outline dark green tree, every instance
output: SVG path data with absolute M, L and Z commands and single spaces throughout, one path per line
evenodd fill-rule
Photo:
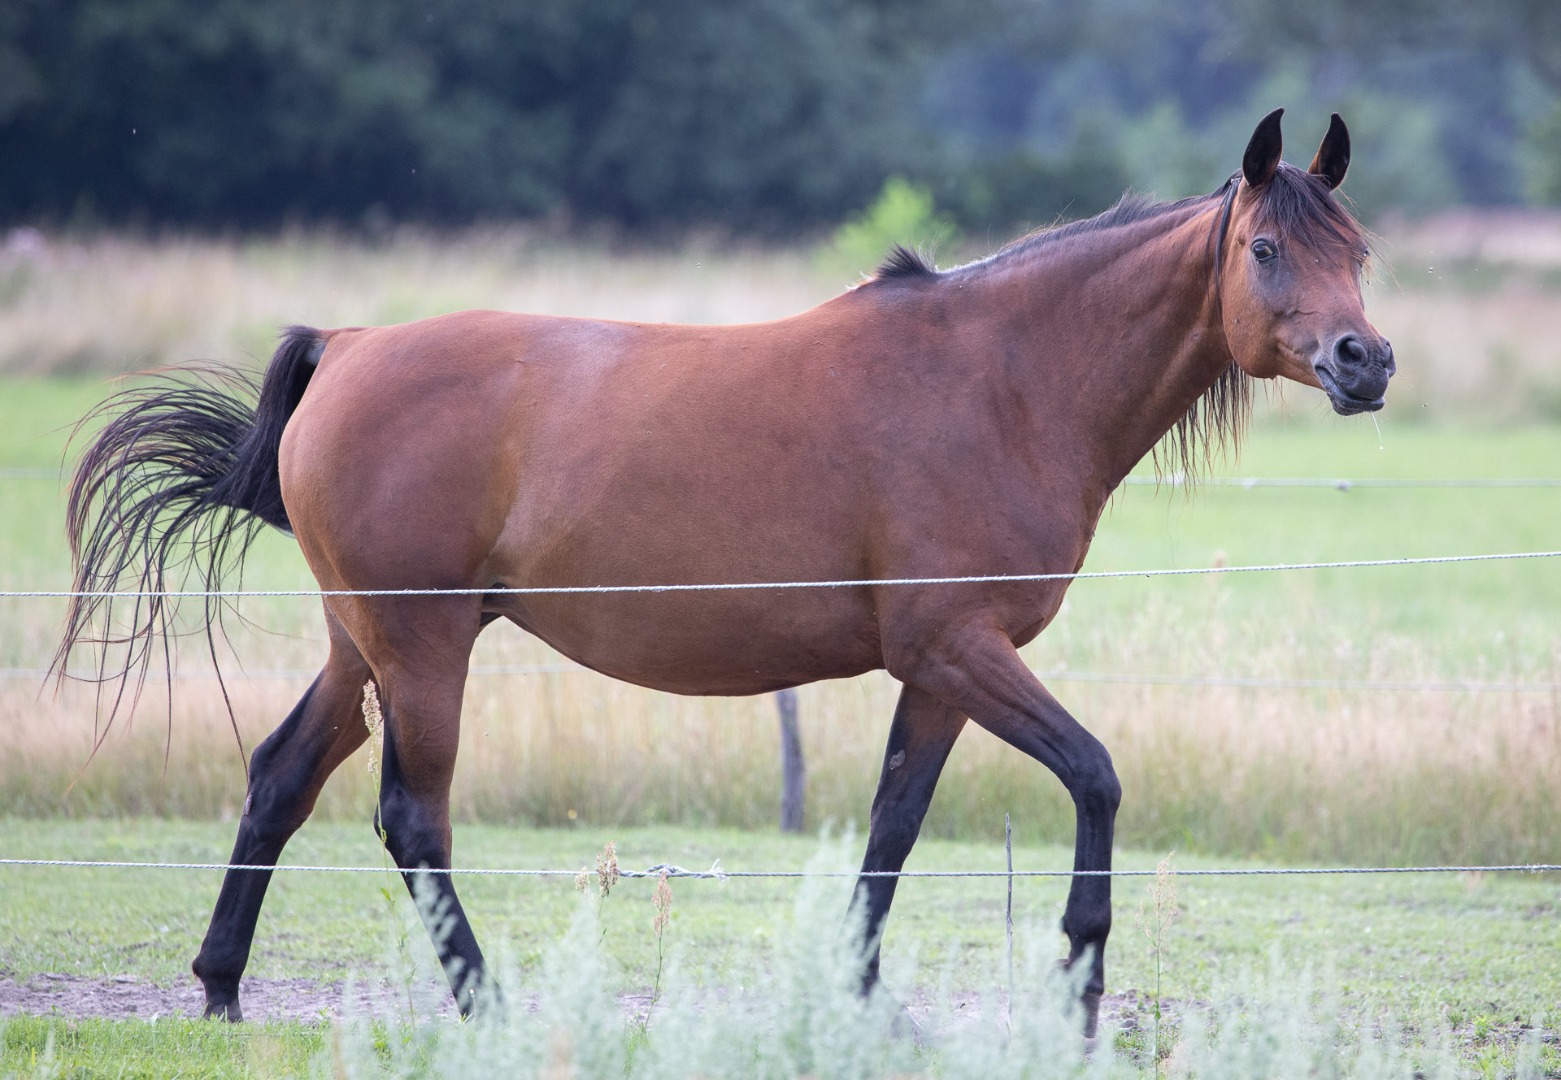
M 0 215 L 253 225 L 295 218 L 354 220 L 373 208 L 395 217 L 453 221 L 565 211 L 641 224 L 698 219 L 745 225 L 761 216 L 788 222 L 834 216 L 869 197 L 888 172 L 915 164 L 913 119 L 919 59 L 951 29 L 946 5 L 930 0 L 901 4 L 813 0 L 550 0 L 545 5 L 496 0 L 449 0 L 437 5 L 394 0 L 10 0 L 0 22 Z

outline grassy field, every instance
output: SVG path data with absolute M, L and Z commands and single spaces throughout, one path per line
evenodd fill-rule
M 1553 1032 L 1561 1023 L 1561 972 L 1553 965 L 1559 895 L 1553 880 L 1444 875 L 1410 877 L 1174 878 L 1176 917 L 1161 935 L 1159 1001 L 1186 1022 L 1209 1003 L 1272 991 L 1299 1007 L 1303 982 L 1327 988 L 1339 1017 L 1402 1026 L 1411 1045 L 1426 1047 L 1445 1037 L 1465 1062 L 1510 1063 L 1531 1024 Z M 0 906 L 0 972 L 16 983 L 52 970 L 108 979 L 126 972 L 158 985 L 190 985 L 187 969 L 217 887 L 215 873 L 0 868 L 0 888 L 19 901 Z M 255 977 L 400 982 L 410 970 L 427 977 L 432 955 L 393 874 L 280 874 L 272 886 L 249 972 Z M 795 942 L 798 897 L 835 932 L 851 883 L 840 877 L 805 887 L 786 880 L 675 881 L 669 951 L 681 986 L 742 987 L 786 967 Z M 859 845 L 727 830 L 655 828 L 536 830 L 470 825 L 457 834 L 462 864 L 567 869 L 592 863 L 604 839 L 613 838 L 626 869 L 667 861 L 694 868 L 850 870 Z M 885 979 L 902 998 L 925 1004 L 945 985 L 959 989 L 966 1009 L 978 1005 L 973 990 L 997 991 L 1004 985 L 1003 880 L 910 879 L 902 883 L 885 943 Z M 551 954 L 568 934 L 580 901 L 568 877 L 548 879 L 464 878 L 459 887 L 475 926 L 520 995 L 544 982 Z M 120 860 L 222 861 L 229 838 L 223 825 L 145 820 L 57 822 L 4 820 L 8 854 Z M 1155 958 L 1145 926 L 1153 921 L 1156 898 L 1153 878 L 1117 882 L 1118 921 L 1108 956 L 1109 1010 L 1121 1050 L 1141 1050 L 1155 995 Z M 606 995 L 649 992 L 656 979 L 650 880 L 623 880 L 600 905 L 598 988 Z M 1060 955 L 1064 942 L 1054 929 L 1066 886 L 1060 879 L 1019 879 L 1014 888 L 1020 974 L 1035 981 L 1024 957 Z M 311 823 L 288 852 L 290 862 L 374 866 L 383 862 L 367 827 Z M 919 846 L 910 869 L 1001 869 L 1001 845 L 931 840 Z M 318 1027 L 287 1024 L 261 1027 L 237 1043 L 237 1052 L 283 1059 L 320 1048 Z M 77 1038 L 83 1056 L 117 1039 L 145 1040 L 110 1026 L 56 1023 L 56 1036 Z M 1066 867 L 1072 853 L 1055 845 L 1025 845 L 1014 852 L 1018 870 Z M 6 1032 L 9 1043 L 38 1046 L 49 1029 L 27 1022 Z M 1126 850 L 1119 859 L 1124 868 L 1152 869 L 1155 856 Z M 236 1045 L 202 1035 L 210 1055 L 234 1054 Z M 1212 861 L 1177 855 L 1174 870 L 1196 870 Z M 415 1011 L 443 1005 L 437 993 L 419 993 Z
M 1533 562 L 1082 582 L 1026 659 L 1113 752 L 1124 786 L 1120 865 L 1148 868 L 1171 847 L 1182 870 L 1243 858 L 1392 864 L 1561 861 L 1560 572 Z M 677 321 L 738 321 L 786 315 L 839 290 L 806 252 L 632 252 L 568 248 L 519 231 L 362 245 L 309 237 L 256 241 L 58 239 L 0 261 L 0 589 L 59 589 L 69 583 L 57 473 L 69 425 L 107 392 L 104 374 L 201 356 L 262 362 L 281 323 L 375 324 L 469 305 Z M 559 657 L 506 626 L 478 642 L 455 792 L 460 865 L 579 866 L 613 837 L 625 862 L 772 868 L 804 865 L 817 843 L 764 834 L 778 813 L 774 702 L 672 699 L 558 667 Z M 1523 1073 L 1522 1023 L 1560 1027 L 1554 880 L 1443 877 L 1178 880 L 1182 916 L 1165 937 L 1163 996 L 1196 1028 L 1204 1004 L 1278 987 L 1281 1013 L 1325 1023 L 1331 1006 L 1294 996 L 1307 974 L 1386 1047 L 1414 1046 L 1429 1075 L 1561 1074 L 1552 1047 Z M 1552 265 L 1512 259 L 1431 230 L 1390 246 L 1368 307 L 1399 353 L 1401 371 L 1380 421 L 1334 419 L 1318 394 L 1293 388 L 1267 403 L 1241 457 L 1216 476 L 1422 479 L 1561 478 L 1561 285 Z M 172 702 L 156 684 L 89 763 L 97 723 L 91 687 L 40 693 L 63 602 L 38 598 L 0 601 L 0 855 L 222 860 L 242 797 L 243 763 L 199 642 L 181 645 Z M 1197 494 L 1132 485 L 1114 499 L 1085 569 L 1116 570 L 1538 550 L 1561 547 L 1561 488 L 1202 488 Z M 217 885 L 212 874 L 162 875 L 0 870 L 0 943 L 0 977 L 53 971 L 181 985 Z M 296 1023 L 217 1033 L 201 1025 L 31 1019 L 7 1023 L 0 1074 L 127 1073 L 189 1052 L 192 1075 L 357 1074 L 367 1061 L 414 1076 L 451 1060 L 413 1024 L 334 1034 Z M 375 978 L 427 961 L 393 881 L 371 877 L 280 877 L 266 910 L 253 975 Z M 951 758 L 913 868 L 998 867 L 1003 813 L 1014 815 L 1022 867 L 1066 866 L 1073 807 L 1045 770 L 972 729 Z M 1001 953 L 1001 894 L 996 882 L 905 882 L 888 943 L 890 982 L 925 996 L 946 972 L 958 987 L 994 986 Z M 883 675 L 801 689 L 810 828 L 864 820 L 897 687 Z M 789 964 L 792 885 L 676 883 L 675 947 L 689 979 L 730 987 Z M 225 663 L 244 744 L 263 738 L 307 685 L 323 653 L 317 609 L 307 600 L 246 601 Z M 526 986 L 541 979 L 578 903 L 567 883 L 472 880 L 462 887 L 479 930 Z M 374 864 L 370 777 L 362 754 L 339 770 L 288 860 Z M 627 881 L 601 908 L 605 993 L 650 985 L 649 884 Z M 1135 879 L 1121 883 L 1108 978 L 1137 1024 L 1153 984 L 1153 956 L 1132 915 L 1150 896 Z M 253 552 L 245 585 L 307 588 L 313 584 L 291 541 L 270 535 Z M 1020 880 L 1021 941 L 1050 957 L 1061 883 Z M 1120 1035 L 1130 1075 L 1145 1063 L 1142 1024 Z M 1195 1055 L 1192 1034 L 1172 1074 L 1222 1075 Z M 982 1055 L 962 1050 L 937 1065 L 947 1077 Z M 1268 1021 L 1240 1005 L 1226 1029 Z M 1357 1063 L 1343 1075 L 1411 1075 Z M 849 884 L 822 890 L 833 914 Z

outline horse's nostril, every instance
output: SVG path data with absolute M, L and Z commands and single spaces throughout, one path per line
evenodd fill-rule
M 1336 342 L 1334 350 L 1335 359 L 1339 364 L 1351 366 L 1362 366 L 1369 360 L 1369 351 L 1359 337 L 1353 334 L 1349 334 L 1342 337 Z
M 1396 373 L 1396 364 L 1391 343 L 1384 339 L 1382 340 L 1382 365 L 1385 371 L 1390 375 Z

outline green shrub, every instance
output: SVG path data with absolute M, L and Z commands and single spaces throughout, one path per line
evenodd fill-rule
M 939 244 L 956 244 L 958 239 L 954 224 L 937 213 L 931 190 L 896 176 L 888 179 L 877 197 L 869 207 L 840 226 L 818 258 L 823 272 L 858 275 L 870 273 L 896 244 L 914 250 L 927 250 Z
M 1143 1000 L 1109 1002 L 1093 1047 L 1083 1040 L 1074 984 L 1046 952 L 1052 935 L 1028 927 L 1018 936 L 1020 976 L 1009 992 L 995 970 L 978 989 L 950 987 L 947 972 L 937 1000 L 915 1009 L 924 1026 L 915 1039 L 907 1013 L 886 994 L 860 999 L 860 938 L 839 922 L 835 891 L 813 879 L 805 883 L 769 964 L 733 973 L 718 986 L 688 984 L 674 966 L 666 995 L 648 1016 L 644 1004 L 616 997 L 602 941 L 625 922 L 602 920 L 603 907 L 620 901 L 587 887 L 570 931 L 547 952 L 538 982 L 528 987 L 513 968 L 500 975 L 505 1000 L 468 1024 L 402 1012 L 402 1019 L 347 1020 L 320 1059 L 320 1071 L 343 1077 L 428 1076 L 559 1076 L 632 1080 L 669 1077 L 817 1078 L 936 1077 L 946 1080 L 1178 1077 L 1206 1080 L 1320 1076 L 1380 1080 L 1469 1076 L 1446 1017 L 1406 1028 L 1387 1018 L 1346 1012 L 1328 987 L 1338 979 L 1315 980 L 1308 972 L 1231 973 L 1221 1002 L 1163 1002 L 1176 1019 L 1150 1040 Z M 1480 1074 L 1537 1080 L 1558 1063 L 1537 1027 L 1481 1049 Z M 812 868 L 835 867 L 841 855 L 826 847 Z

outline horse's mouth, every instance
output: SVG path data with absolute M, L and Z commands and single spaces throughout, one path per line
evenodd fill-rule
M 1324 365 L 1316 365 L 1314 370 L 1335 412 L 1341 415 L 1354 415 L 1365 412 L 1374 412 L 1383 408 L 1385 403 L 1385 394 L 1379 394 L 1374 398 L 1361 397 L 1343 388 L 1331 372 Z

